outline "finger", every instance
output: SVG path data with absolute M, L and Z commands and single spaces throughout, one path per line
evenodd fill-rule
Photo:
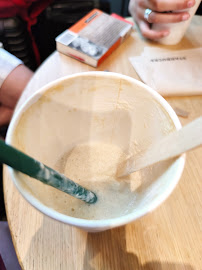
M 137 10 L 139 7 L 139 6 L 134 0 L 130 0 L 128 7 L 128 12 L 129 10 L 130 15 L 132 15 L 133 19 L 136 20 L 136 16 Z
M 147 21 L 150 23 L 175 23 L 187 20 L 191 17 L 190 16 L 188 12 L 169 13 L 161 13 L 152 11 L 149 15 Z M 141 9 L 143 8 L 139 9 L 138 10 L 138 14 L 139 18 L 144 19 L 144 17 L 145 9 Z
M 152 12 L 149 17 L 148 20 L 150 23 L 174 23 L 184 21 L 189 19 L 190 17 L 189 13 L 188 12 L 176 13 L 162 13 Z
M 141 0 L 139 3 L 141 7 L 146 8 L 159 12 L 170 11 L 181 10 L 193 7 L 195 4 L 195 0 Z
M 14 111 L 9 108 L 4 106 L 0 106 L 0 126 L 3 126 L 9 124 L 10 121 L 13 113 L 13 112 Z
M 139 27 L 141 32 L 144 37 L 149 39 L 156 40 L 157 40 L 166 36 L 169 34 L 169 30 L 165 29 L 166 30 L 157 31 L 150 29 L 149 24 L 142 20 L 140 21 L 139 22 Z

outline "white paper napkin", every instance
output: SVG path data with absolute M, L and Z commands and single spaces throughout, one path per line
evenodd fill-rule
M 164 96 L 179 96 L 202 95 L 202 48 L 200 48 L 185 50 L 175 51 L 156 48 L 145 47 L 144 51 L 140 56 L 128 58 L 140 77 L 142 81 Z

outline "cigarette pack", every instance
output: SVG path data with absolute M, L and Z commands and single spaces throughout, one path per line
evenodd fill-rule
M 62 53 L 94 67 L 96 67 L 108 57 L 129 35 L 132 29 L 132 24 L 123 19 L 119 16 L 110 15 L 105 13 L 98 9 L 94 9 L 71 27 L 59 35 L 56 39 L 56 46 L 58 51 Z

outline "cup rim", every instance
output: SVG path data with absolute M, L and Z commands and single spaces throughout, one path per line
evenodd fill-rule
M 164 192 L 158 195 L 156 200 L 151 202 L 152 203 L 146 206 L 137 211 L 134 211 L 126 215 L 110 219 L 91 220 L 72 217 L 58 212 L 50 207 L 44 205 L 37 199 L 27 191 L 21 187 L 16 179 L 20 178 L 19 177 L 19 173 L 13 169 L 9 167 L 8 168 L 11 178 L 18 190 L 25 199 L 33 206 L 41 212 L 46 215 L 52 218 L 67 224 L 82 228 L 93 229 L 99 230 L 99 229 L 103 230 L 124 225 L 136 220 L 141 217 L 152 211 L 164 202 L 172 192 L 179 181 L 183 171 L 185 163 L 185 159 L 186 153 L 177 158 L 179 164 L 174 177 L 169 186 Z M 62 77 L 47 84 L 40 88 L 27 99 L 15 112 L 9 126 L 7 133 L 6 139 L 6 143 L 13 145 L 12 144 L 12 139 L 13 133 L 21 117 L 23 112 L 24 112 L 47 91 L 53 87 L 69 79 L 78 77 L 83 76 L 114 77 L 121 79 L 124 79 L 143 88 L 153 96 L 153 97 L 164 109 L 170 117 L 174 125 L 177 130 L 181 128 L 181 124 L 176 114 L 172 108 L 166 100 L 157 92 L 142 82 L 135 79 L 126 75 L 121 74 L 113 72 L 95 71 L 90 71 L 86 72 L 82 72 L 76 73 L 72 75 L 67 75 Z

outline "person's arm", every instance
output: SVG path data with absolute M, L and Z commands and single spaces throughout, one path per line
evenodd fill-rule
M 150 28 L 150 24 L 155 23 L 174 23 L 183 21 L 189 19 L 189 12 L 183 12 L 169 13 L 169 11 L 175 11 L 190 8 L 195 5 L 195 0 L 130 0 L 129 5 L 129 11 L 132 16 L 137 23 L 141 32 L 144 37 L 149 39 L 156 40 L 165 36 L 169 35 L 169 30 L 167 29 L 160 31 L 153 30 Z M 145 19 L 145 10 L 149 8 L 152 12 L 149 14 L 148 19 Z
M 23 64 L 23 62 L 11 54 L 4 50 L 5 49 L 0 48 L 0 126 L 8 124 L 11 118 L 13 111 L 18 100 L 25 87 L 31 78 L 33 74 L 33 72 Z

